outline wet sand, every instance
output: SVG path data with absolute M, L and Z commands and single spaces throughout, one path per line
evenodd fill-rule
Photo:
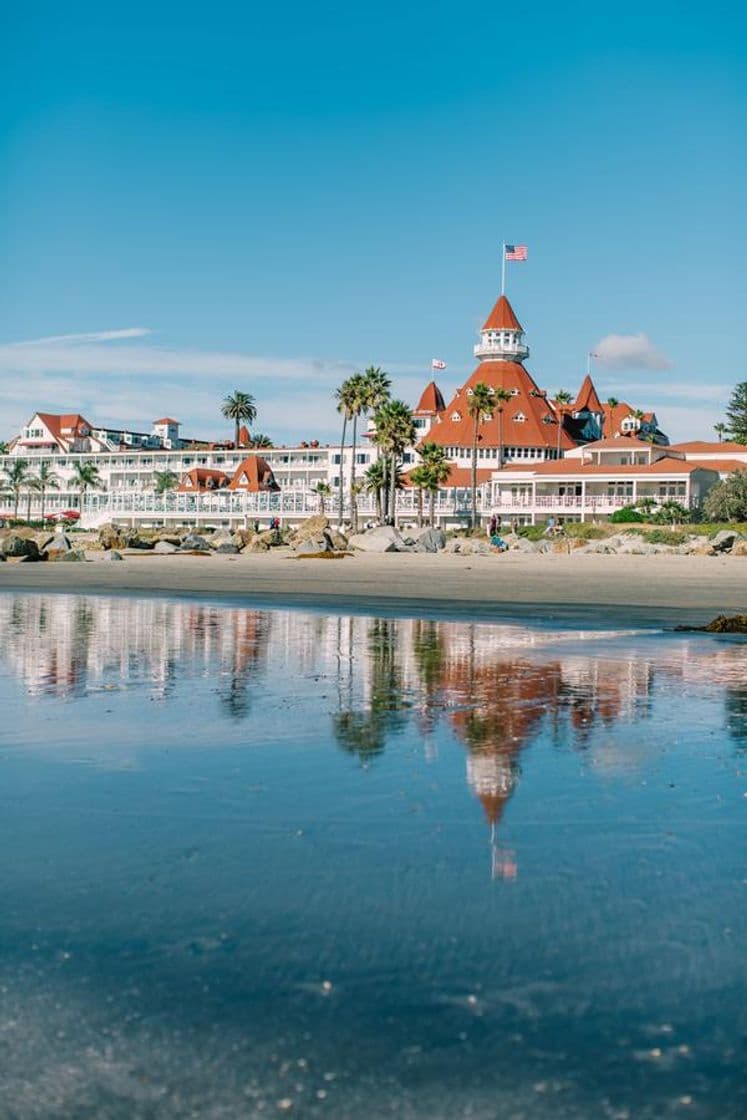
M 227 599 L 268 606 L 294 605 L 334 610 L 371 611 L 446 617 L 483 617 L 580 618 L 605 624 L 612 618 L 652 625 L 681 621 L 706 621 L 719 612 L 735 613 L 747 610 L 747 557 L 543 555 L 529 556 L 518 554 L 463 557 L 456 555 L 360 554 L 340 560 L 298 559 L 286 550 L 269 554 L 230 556 L 155 556 L 149 553 L 127 554 L 121 563 L 101 560 L 101 554 L 87 564 L 0 564 L 0 590 L 16 590 L 108 594 L 155 594 Z

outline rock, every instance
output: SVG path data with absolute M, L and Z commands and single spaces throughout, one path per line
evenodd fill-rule
M 210 546 L 203 536 L 192 533 L 188 533 L 181 541 L 180 549 L 183 551 L 209 551 Z
M 48 555 L 48 560 L 56 562 L 84 562 L 86 558 L 84 551 L 79 549 L 70 549 L 70 551 Z
M 153 550 L 155 554 L 173 554 L 179 550 L 177 546 L 170 542 L 164 539 L 160 539 L 155 544 Z
M 181 545 L 181 537 L 176 535 L 166 535 L 160 534 L 154 538 L 154 550 L 159 543 L 165 542 L 177 548 Z
M 57 533 L 48 541 L 43 550 L 46 554 L 48 559 L 54 559 L 60 554 L 68 552 L 72 549 L 72 545 L 68 537 L 63 533 Z
M 739 533 L 732 530 L 720 530 L 709 542 L 711 547 L 715 553 L 727 552 L 731 551 L 734 545 L 739 539 Z
M 534 542 L 526 538 L 519 536 L 509 541 L 509 549 L 519 551 L 525 553 L 534 553 L 538 551 L 538 546 L 539 542 Z
M 747 613 L 731 616 L 720 615 L 704 626 L 690 626 L 682 625 L 674 628 L 678 631 L 684 631 L 689 632 L 693 631 L 717 633 L 743 633 L 747 634 Z
M 223 541 L 213 549 L 214 551 L 221 554 L 237 554 L 241 551 L 238 546 L 230 540 Z
M 234 535 L 229 529 L 218 529 L 210 538 L 210 546 L 214 549 L 219 549 L 223 544 L 235 545 Z
M 335 551 L 346 551 L 348 547 L 348 540 L 346 536 L 335 528 L 328 528 L 323 534 L 329 542 L 331 547 Z
M 315 539 L 308 539 L 300 542 L 295 546 L 295 550 L 298 556 L 321 554 L 333 551 L 329 540 L 326 535 L 322 534 L 321 536 Z
M 397 529 L 391 526 L 380 526 L 361 534 L 354 534 L 349 537 L 348 544 L 350 548 L 374 553 L 397 552 L 409 551 Z
M 747 539 L 740 539 L 736 541 L 731 550 L 731 555 L 736 556 L 747 556 Z
M 435 553 L 444 549 L 446 544 L 445 535 L 440 529 L 430 528 L 418 536 L 414 548 L 415 552 Z
M 270 542 L 264 539 L 263 535 L 254 535 L 241 550 L 242 554 L 256 553 L 269 551 L 270 547 Z
M 321 538 L 329 527 L 329 519 L 324 515 L 318 514 L 310 517 L 293 530 L 290 538 L 290 542 L 294 547 L 299 544 L 307 540 L 312 540 Z
M 112 524 L 106 524 L 100 527 L 98 534 L 98 540 L 104 550 L 114 548 L 121 548 L 125 547 L 125 543 L 121 534 L 120 528 Z
M 101 558 L 104 561 L 122 561 L 123 559 L 121 553 L 113 549 L 109 549 L 111 550 L 106 551 Z
M 38 546 L 34 539 L 12 532 L 2 542 L 2 551 L 5 557 L 22 558 L 31 561 L 37 561 L 41 558 Z

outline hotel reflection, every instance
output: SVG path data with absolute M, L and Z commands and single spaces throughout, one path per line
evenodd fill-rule
M 679 692 L 692 686 L 717 685 L 724 702 L 724 726 L 738 748 L 747 748 L 747 645 L 736 643 L 695 643 L 685 638 L 657 644 L 649 657 L 646 639 L 624 638 L 613 653 L 605 642 L 595 656 L 595 633 L 578 642 L 578 632 L 527 631 L 515 626 L 267 612 L 189 602 L 71 597 L 0 597 L 3 672 L 19 679 L 32 696 L 81 696 L 105 686 L 141 684 L 155 700 L 167 697 L 184 677 L 216 678 L 223 712 L 237 720 L 249 713 L 253 695 L 271 682 L 306 679 L 324 683 L 308 702 L 331 714 L 333 736 L 338 746 L 367 763 L 385 750 L 391 735 L 412 721 L 422 734 L 425 753 L 433 753 L 436 729 L 449 728 L 466 752 L 466 781 L 485 814 L 491 840 L 493 874 L 511 878 L 518 872 L 514 855 L 500 846 L 498 832 L 521 775 L 521 757 L 541 733 L 582 752 L 587 764 L 610 772 L 641 763 L 650 737 L 643 726 L 649 715 L 654 685 Z M 631 751 L 614 745 L 604 731 L 623 723 L 635 729 Z

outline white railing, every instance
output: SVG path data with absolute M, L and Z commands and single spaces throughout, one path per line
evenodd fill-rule
M 521 510 L 534 509 L 542 510 L 551 509 L 570 509 L 602 512 L 615 510 L 651 498 L 657 506 L 673 499 L 685 506 L 694 504 L 683 495 L 672 496 L 668 495 L 645 495 L 632 496 L 587 494 L 586 496 L 570 495 L 537 495 L 534 499 L 530 495 L 514 496 L 499 494 L 493 499 L 493 506 L 504 510 L 513 509 Z

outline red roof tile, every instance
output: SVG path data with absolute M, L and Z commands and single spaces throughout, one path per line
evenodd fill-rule
M 178 492 L 211 492 L 215 490 L 225 488 L 229 481 L 227 473 L 218 470 L 199 467 L 195 467 L 185 473 L 182 477 L 177 488 Z
M 179 425 L 179 421 L 172 418 L 165 417 L 154 421 L 153 423 L 156 424 Z
M 696 441 L 681 442 L 670 446 L 671 449 L 685 452 L 720 453 L 736 452 L 747 453 L 747 444 L 742 444 L 731 441 L 725 441 L 720 443 L 715 441 Z
M 587 410 L 591 412 L 603 413 L 603 407 L 600 401 L 594 385 L 589 375 L 587 375 L 584 380 L 575 401 L 571 407 L 571 411 L 578 412 Z
M 256 455 L 250 455 L 237 467 L 228 487 L 232 490 L 244 490 L 252 492 L 267 491 L 276 491 L 280 489 L 269 465 L 265 459 Z

